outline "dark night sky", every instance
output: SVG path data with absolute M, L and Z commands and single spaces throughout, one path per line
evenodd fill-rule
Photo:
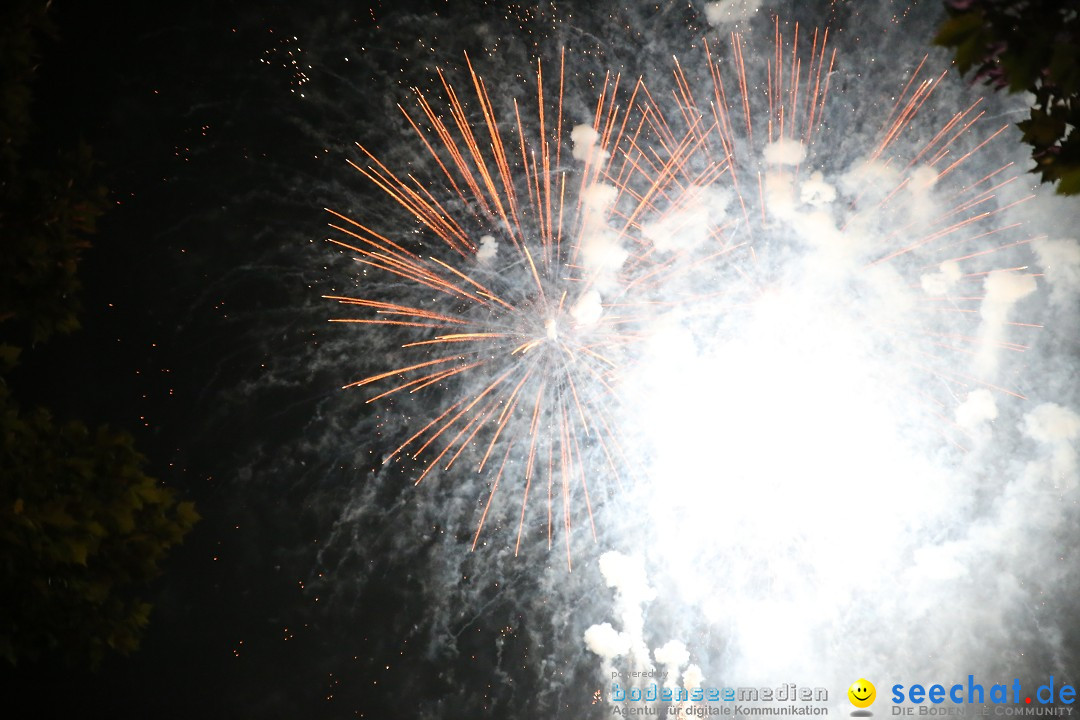
M 465 690 L 451 688 L 439 668 L 446 661 L 423 646 L 424 609 L 403 610 L 421 580 L 404 576 L 410 558 L 378 558 L 360 593 L 345 592 L 332 611 L 320 609 L 318 548 L 359 470 L 330 464 L 304 469 L 302 459 L 277 457 L 277 449 L 297 454 L 295 434 L 352 371 L 307 373 L 294 368 L 316 349 L 328 313 L 313 285 L 326 282 L 327 251 L 309 241 L 322 239 L 324 194 L 304 186 L 309 179 L 344 177 L 343 148 L 354 139 L 345 132 L 325 151 L 304 125 L 320 123 L 323 108 L 305 109 L 295 98 L 298 76 L 287 64 L 294 34 L 345 32 L 379 38 L 373 19 L 384 11 L 324 6 L 301 9 L 285 3 L 197 3 L 168 8 L 144 3 L 101 8 L 62 2 L 53 10 L 61 41 L 48 43 L 36 90 L 39 115 L 54 137 L 89 141 L 116 206 L 108 213 L 82 266 L 85 310 L 82 331 L 40 349 L 14 380 L 59 412 L 132 430 L 151 472 L 197 503 L 203 521 L 168 560 L 165 576 L 153 586 L 154 617 L 139 654 L 129 659 L 113 659 L 95 674 L 45 671 L 16 675 L 38 717 L 87 712 L 103 717 L 368 717 L 405 712 L 419 704 L 452 707 L 456 693 L 481 708 L 491 678 L 478 670 Z M 361 130 L 381 121 L 384 112 L 355 97 L 346 103 Z M 482 640 L 461 639 L 462 652 L 487 653 L 500 628 L 481 621 Z M 276 372 L 303 378 L 302 383 L 262 383 Z M 376 63 L 396 62 L 387 46 Z M 507 652 L 528 653 L 509 638 Z M 293 311 L 297 305 L 315 309 L 316 316 Z M 415 552 L 431 552 L 426 541 Z
M 339 388 L 381 362 L 378 348 L 325 323 L 337 310 L 319 297 L 348 285 L 351 265 L 325 244 L 326 206 L 375 217 L 391 211 L 345 164 L 362 140 L 401 168 L 416 151 L 393 104 L 406 100 L 408 85 L 431 82 L 435 64 L 460 69 L 462 53 L 499 37 L 499 49 L 487 73 L 494 85 L 528 70 L 533 43 L 600 49 L 574 59 L 581 84 L 595 84 L 591 71 L 609 65 L 640 74 L 669 47 L 701 32 L 693 5 L 604 10 L 587 5 L 553 12 L 574 22 L 553 23 L 514 4 L 399 2 L 377 5 L 214 2 L 172 4 L 56 2 L 53 12 L 61 40 L 46 43 L 36 87 L 36 118 L 58 142 L 83 138 L 92 146 L 114 203 L 83 262 L 84 330 L 34 351 L 12 382 L 55 411 L 131 430 L 154 475 L 196 503 L 203 520 L 172 555 L 150 594 L 156 607 L 142 649 L 130 659 L 111 659 L 96 675 L 46 670 L 16 673 L 8 703 L 37 708 L 24 717 L 194 718 L 466 717 L 493 711 L 504 717 L 601 717 L 590 704 L 599 663 L 560 650 L 581 645 L 582 629 L 604 616 L 581 611 L 601 588 L 593 572 L 566 574 L 561 554 L 538 549 L 517 560 L 466 553 L 475 513 L 448 491 L 413 509 L 411 483 L 374 482 L 383 441 L 370 440 L 375 411 Z M 911 28 L 888 37 L 918 58 L 940 9 L 924 2 L 911 12 Z M 807 20 L 857 26 L 851 2 L 796 10 Z M 716 658 L 726 658 L 724 633 L 697 619 L 690 626 Z M 343 522 L 370 479 L 375 505 Z M 867 49 L 854 31 L 836 36 L 854 55 Z M 595 95 L 583 92 L 567 104 L 578 117 Z M 589 568 L 605 547 L 584 550 L 580 565 Z M 465 519 L 438 519 L 441 502 Z M 1072 617 L 1074 602 L 1061 599 L 1058 617 Z M 883 3 L 905 16 L 908 3 Z M 1050 589 L 1076 588 L 1071 576 Z M 657 616 L 675 601 L 658 600 Z M 851 77 L 877 77 L 869 67 Z M 839 142 L 837 155 L 855 151 Z
M 289 716 L 293 708 L 272 709 L 275 691 L 308 674 L 299 707 L 312 707 L 332 687 L 324 673 L 314 673 L 298 660 L 328 639 L 302 628 L 310 600 L 297 582 L 312 575 L 313 559 L 305 548 L 295 559 L 290 548 L 311 546 L 317 526 L 309 518 L 287 511 L 304 500 L 296 495 L 241 492 L 234 482 L 240 446 L 257 440 L 271 447 L 284 443 L 297 414 L 311 413 L 312 398 L 331 388 L 325 383 L 256 402 L 236 397 L 236 387 L 268 366 L 284 362 L 309 340 L 312 331 L 281 313 L 289 301 L 310 291 L 295 281 L 315 267 L 295 268 L 287 278 L 251 269 L 266 256 L 275 231 L 298 221 L 307 233 L 318 233 L 318 207 L 300 204 L 296 198 L 266 203 L 267 163 L 313 173 L 312 157 L 280 107 L 289 80 L 264 71 L 258 60 L 280 46 L 270 30 L 293 14 L 284 4 L 256 8 L 230 3 L 193 3 L 169 8 L 142 3 L 99 5 L 60 2 L 53 11 L 62 41 L 48 45 L 36 87 L 39 116 L 55 138 L 88 140 L 100 164 L 98 175 L 116 201 L 84 262 L 84 330 L 38 351 L 15 383 L 35 384 L 35 396 L 58 411 L 132 430 L 151 471 L 197 503 L 204 520 L 170 559 L 166 575 L 155 587 L 155 621 L 137 657 L 111 662 L 96 675 L 68 677 L 63 672 L 42 677 L 27 698 L 33 704 L 108 717 Z M 274 325 L 274 350 L 253 342 L 249 321 L 261 315 Z M 254 682 L 241 689 L 234 674 L 238 663 L 248 664 Z

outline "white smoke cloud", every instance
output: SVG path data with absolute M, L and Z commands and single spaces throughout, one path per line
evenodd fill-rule
M 595 324 L 603 314 L 603 310 L 602 306 L 600 293 L 595 289 L 591 289 L 581 295 L 572 307 L 570 312 L 575 321 L 582 326 L 589 326 Z
M 1076 302 L 1080 295 L 1080 241 L 1073 239 L 1059 239 L 1037 238 L 1031 243 L 1051 290 L 1051 296 L 1054 302 L 1063 305 Z
M 588 272 L 593 281 L 602 291 L 612 286 L 615 276 L 628 257 L 628 253 L 623 247 L 616 233 L 607 224 L 608 214 L 618 194 L 613 186 L 603 183 L 595 183 L 585 189 L 581 199 L 584 217 L 580 238 L 580 263 Z
M 1015 271 L 999 270 L 989 274 L 984 283 L 985 295 L 980 308 L 980 313 L 984 321 L 999 324 L 1007 322 L 1010 311 L 1017 301 L 1036 291 L 1036 283 L 1033 276 Z
M 795 185 L 793 175 L 782 173 L 770 173 L 764 178 L 763 189 L 770 216 L 785 220 L 791 219 L 794 215 L 797 208 Z
M 587 649 L 598 655 L 606 661 L 610 661 L 628 653 L 630 649 L 630 637 L 614 629 L 610 623 L 605 622 L 588 627 L 584 635 Z
M 921 275 L 920 280 L 921 286 L 925 293 L 932 296 L 943 296 L 949 294 L 963 275 L 958 263 L 950 260 L 942 263 L 939 267 L 939 272 Z
M 806 147 L 802 142 L 789 138 L 781 138 L 766 145 L 763 152 L 763 157 L 767 163 L 774 164 L 794 166 L 804 161 L 806 157 Z
M 1034 293 L 1037 288 L 1035 278 L 1030 274 L 1007 270 L 999 270 L 989 273 L 984 282 L 985 293 L 980 308 L 982 323 L 979 330 L 979 346 L 975 362 L 977 370 L 984 377 L 991 376 L 997 369 L 1001 342 L 1005 339 L 1006 324 L 1015 305 L 1018 301 Z
M 600 139 L 599 133 L 590 125 L 584 124 L 578 124 L 571 130 L 572 156 L 577 160 L 587 163 L 591 163 L 607 159 L 610 154 L 606 151 L 601 149 L 598 144 Z
M 608 587 L 614 588 L 616 592 L 616 610 L 621 620 L 622 632 L 626 637 L 629 649 L 629 654 L 636 670 L 647 670 L 652 669 L 649 651 L 644 638 L 644 606 L 656 597 L 656 592 L 649 584 L 641 558 L 626 556 L 613 550 L 602 555 L 599 560 L 600 569 Z
M 923 196 L 931 190 L 936 184 L 939 176 L 937 171 L 931 167 L 927 166 L 920 166 L 909 175 L 909 180 L 906 186 L 907 191 L 916 195 Z
M 757 13 L 763 0 L 719 0 L 705 3 L 705 15 L 708 22 L 714 26 L 736 24 L 743 20 L 747 20 Z
M 476 256 L 478 261 L 483 264 L 487 264 L 494 260 L 497 254 L 498 248 L 498 243 L 493 236 L 486 234 L 480 237 L 480 244 Z
M 1080 416 L 1073 410 L 1054 403 L 1043 403 L 1024 416 L 1022 431 L 1026 436 L 1042 444 L 1048 453 L 1035 461 L 1028 467 L 1028 472 L 1033 475 L 1050 479 L 1056 486 L 1068 489 L 1076 489 L 1078 482 L 1078 458 L 1077 441 L 1080 437 Z
M 604 214 L 609 210 L 614 201 L 617 196 L 618 192 L 613 186 L 602 183 L 596 183 L 586 188 L 582 194 L 581 201 L 584 208 L 587 212 L 598 214 Z
M 998 418 L 998 409 L 992 393 L 988 389 L 980 388 L 970 392 L 964 402 L 956 408 L 956 421 L 958 425 L 970 430 L 977 430 L 986 422 Z
M 689 662 L 690 656 L 685 644 L 677 640 L 671 640 L 662 646 L 654 650 L 654 657 L 656 661 L 667 673 L 665 684 L 671 687 L 676 687 L 682 668 Z
M 683 675 L 683 685 L 687 690 L 691 690 L 695 688 L 700 687 L 704 679 L 703 673 L 700 667 L 695 664 L 689 664 Z
M 663 252 L 690 250 L 699 247 L 709 239 L 711 229 L 724 222 L 727 217 L 727 208 L 732 199 L 730 191 L 721 188 L 709 187 L 691 187 L 679 199 L 677 206 L 657 219 L 643 224 L 641 230 L 643 238 L 653 243 L 657 250 Z
M 584 634 L 585 645 L 587 649 L 601 658 L 601 677 L 608 678 L 614 667 L 614 660 L 627 654 L 631 647 L 631 638 L 626 634 L 618 631 L 609 623 L 605 622 L 588 627 Z
M 880 161 L 866 158 L 857 160 L 838 179 L 840 187 L 845 194 L 859 199 L 861 204 L 870 204 L 881 200 L 898 186 L 902 180 L 901 173 L 895 168 Z
M 602 659 L 601 676 L 608 679 L 617 658 L 630 655 L 636 672 L 654 671 L 644 643 L 644 613 L 650 602 L 656 598 L 656 591 L 649 585 L 642 560 L 613 551 L 600 556 L 599 566 L 608 586 L 616 589 L 615 609 L 622 619 L 624 630 L 620 632 L 607 622 L 592 625 L 584 632 L 585 647 Z M 699 687 L 704 677 L 700 667 L 689 663 L 691 656 L 686 644 L 673 638 L 653 651 L 653 657 L 661 669 L 659 676 L 663 678 L 663 686 L 674 689 L 679 686 L 682 677 L 682 686 L 688 690 Z
M 820 207 L 831 203 L 837 198 L 837 191 L 835 186 L 825 181 L 823 173 L 815 171 L 809 178 L 801 184 L 801 191 L 800 198 L 802 203 Z
M 625 262 L 629 253 L 623 248 L 618 238 L 614 232 L 605 230 L 594 230 L 582 235 L 580 258 L 582 266 L 592 273 L 597 285 L 605 289 L 610 287 L 615 275 Z

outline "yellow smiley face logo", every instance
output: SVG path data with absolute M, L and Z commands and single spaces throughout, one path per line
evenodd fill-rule
M 876 690 L 873 684 L 865 679 L 859 679 L 848 688 L 848 696 L 851 703 L 858 708 L 867 708 L 872 704 L 876 698 Z

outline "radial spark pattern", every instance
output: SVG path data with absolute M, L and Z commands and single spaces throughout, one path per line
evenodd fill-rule
M 681 254 L 663 258 L 642 231 L 644 223 L 676 223 L 689 188 L 708 186 L 725 170 L 725 163 L 701 161 L 709 133 L 700 117 L 675 132 L 643 82 L 635 82 L 623 107 L 619 76 L 605 80 L 591 125 L 564 126 L 562 103 L 564 68 L 560 65 L 557 103 L 547 105 L 542 68 L 537 64 L 535 116 L 525 119 L 515 99 L 511 122 L 501 119 L 481 77 L 472 71 L 472 106 L 441 73 L 449 122 L 426 95 L 417 92 L 419 119 L 402 110 L 442 175 L 433 184 L 395 174 L 362 146 L 366 161 L 352 165 L 405 209 L 421 230 L 416 241 L 395 240 L 341 214 L 333 227 L 350 238 L 332 241 L 355 253 L 359 263 L 429 290 L 431 302 L 411 305 L 376 298 L 335 296 L 330 299 L 370 311 L 370 316 L 339 321 L 393 326 L 418 334 L 404 345 L 417 361 L 366 377 L 347 386 L 378 386 L 371 403 L 399 393 L 427 393 L 437 408 L 386 460 L 405 452 L 425 463 L 417 483 L 440 467 L 447 472 L 463 461 L 493 476 L 473 542 L 474 548 L 500 488 L 509 474 L 521 479 L 515 552 L 524 534 L 530 495 L 546 496 L 544 522 L 550 545 L 556 514 L 560 515 L 570 564 L 570 530 L 578 503 L 587 513 L 595 537 L 589 477 L 605 477 L 618 484 L 626 473 L 627 461 L 617 416 L 619 378 L 662 300 L 663 288 L 729 248 L 688 263 Z M 587 461 L 595 450 L 602 458 L 601 469 Z

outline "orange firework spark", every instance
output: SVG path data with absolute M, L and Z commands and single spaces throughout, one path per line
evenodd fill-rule
M 493 478 L 472 544 L 475 548 L 516 447 L 525 458 L 515 554 L 520 549 L 530 495 L 538 478 L 546 484 L 548 544 L 552 542 L 556 506 L 560 504 L 569 565 L 573 498 L 583 501 L 596 537 L 585 452 L 597 447 L 617 483 L 626 461 L 611 410 L 626 349 L 642 337 L 638 328 L 655 303 L 649 294 L 686 267 L 679 256 L 658 262 L 640 233 L 642 218 L 663 218 L 678 211 L 678 198 L 686 187 L 711 181 L 723 170 L 718 163 L 694 164 L 708 133 L 697 120 L 678 136 L 639 79 L 625 108 L 619 106 L 620 76 L 605 78 L 590 127 L 575 129 L 573 169 L 565 164 L 563 99 L 565 54 L 560 59 L 557 102 L 548 107 L 541 63 L 536 66 L 536 116 L 526 120 L 515 99 L 512 125 L 501 121 L 486 85 L 467 59 L 473 107 L 440 71 L 446 113 L 417 89 L 418 117 L 402 111 L 441 174 L 435 186 L 411 176 L 399 177 L 362 145 L 366 163 L 349 163 L 407 212 L 442 250 L 395 241 L 334 210 L 331 226 L 349 238 L 330 241 L 354 253 L 357 262 L 432 291 L 434 309 L 364 297 L 326 296 L 368 314 L 333 321 L 417 329 L 425 335 L 403 345 L 416 353 L 416 361 L 366 377 L 345 387 L 379 387 L 369 402 L 399 393 L 449 387 L 452 380 L 477 379 L 451 398 L 388 456 L 407 454 L 425 464 L 416 482 L 471 455 L 479 472 L 491 467 Z M 491 270 L 484 243 L 510 245 L 511 260 L 498 260 L 499 273 Z M 466 216 L 455 216 L 447 199 L 457 199 Z M 489 236 L 478 241 L 476 226 Z

